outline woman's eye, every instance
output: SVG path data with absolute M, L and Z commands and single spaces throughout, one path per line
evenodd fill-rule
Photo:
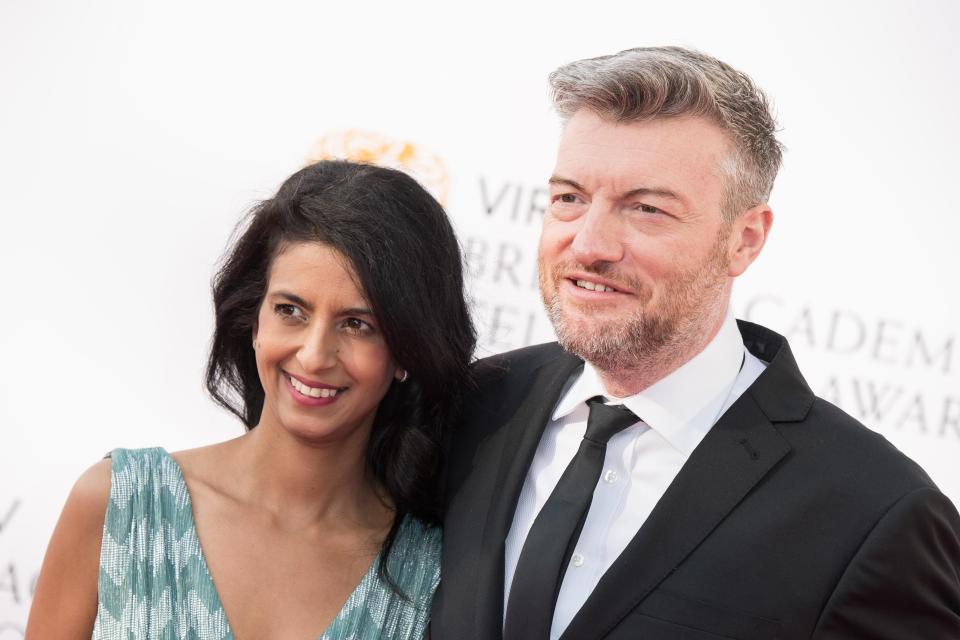
M 285 319 L 294 319 L 298 320 L 303 318 L 304 315 L 301 309 L 295 305 L 287 303 L 279 303 L 274 306 L 274 310 L 276 314 Z
M 343 321 L 342 326 L 350 332 L 359 335 L 366 335 L 372 333 L 374 329 L 370 324 L 357 318 L 348 318 Z
M 573 204 L 577 202 L 577 197 L 575 194 L 571 194 L 561 194 L 557 196 L 556 201 L 561 203 L 568 204 Z
M 650 205 L 642 204 L 638 204 L 636 208 L 641 211 L 645 213 L 662 213 L 662 211 L 656 207 Z

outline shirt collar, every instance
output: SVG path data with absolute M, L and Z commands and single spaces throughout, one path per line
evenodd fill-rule
M 732 312 L 728 311 L 719 331 L 703 351 L 673 372 L 636 395 L 624 398 L 616 398 L 605 391 L 596 369 L 587 362 L 561 398 L 552 416 L 555 421 L 567 416 L 588 399 L 600 395 L 624 404 L 679 451 L 689 456 L 713 425 L 739 373 L 744 357 L 744 344 Z

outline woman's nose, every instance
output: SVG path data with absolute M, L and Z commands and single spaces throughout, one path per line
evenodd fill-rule
M 322 327 L 318 327 L 307 332 L 304 340 L 297 353 L 297 359 L 305 373 L 328 369 L 336 364 L 338 356 L 339 342 L 334 331 Z

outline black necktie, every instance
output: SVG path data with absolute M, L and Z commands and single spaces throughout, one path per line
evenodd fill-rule
M 621 405 L 604 405 L 600 396 L 588 400 L 590 410 L 586 433 L 577 453 L 565 470 L 556 486 L 536 518 L 523 545 L 510 590 L 504 627 L 504 640 L 548 640 L 556 600 L 571 553 L 577 542 L 602 470 L 607 442 L 615 434 L 639 420 L 630 410 Z

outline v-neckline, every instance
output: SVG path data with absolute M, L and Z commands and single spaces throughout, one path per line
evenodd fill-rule
M 192 497 L 181 466 L 170 453 L 161 447 L 162 454 L 170 461 L 177 475 L 177 480 L 181 484 L 185 501 L 190 513 L 190 523 L 197 543 L 199 563 L 209 585 L 209 591 L 215 601 L 215 605 L 222 611 L 227 633 L 226 638 L 236 640 L 232 625 L 219 593 L 213 576 L 210 570 L 196 524 Z M 383 551 L 378 551 L 370 565 L 354 588 L 347 596 L 340 608 L 328 624 L 314 640 L 322 640 L 339 620 L 347 605 L 356 593 L 373 578 L 378 566 Z

